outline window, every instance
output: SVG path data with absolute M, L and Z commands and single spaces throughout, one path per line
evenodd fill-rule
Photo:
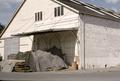
M 57 8 L 54 8 L 54 15 L 56 18 L 57 14 Z
M 64 10 L 63 6 L 58 7 L 54 8 L 54 15 L 55 17 L 64 15 Z
M 60 14 L 60 10 L 61 10 L 59 6 L 58 9 L 58 16 L 62 15 Z
M 35 21 L 41 21 L 43 19 L 42 16 L 43 15 L 42 12 L 39 12 L 35 13 Z
M 63 8 L 63 6 L 61 6 L 61 15 L 64 15 Z

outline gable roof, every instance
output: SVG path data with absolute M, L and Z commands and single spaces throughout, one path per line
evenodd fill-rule
M 100 7 L 100 8 L 90 4 L 86 3 L 76 0 L 50 0 L 56 2 L 57 1 L 70 7 L 75 9 L 79 11 L 79 14 L 89 15 L 98 17 L 108 19 L 115 21 L 120 22 L 120 14 L 119 14 L 116 12 L 112 10 L 108 10 L 104 8 Z M 5 28 L 0 35 L 0 39 L 10 25 L 11 23 L 14 19 L 21 9 L 23 5 L 24 5 L 27 0 L 24 0 L 23 2 L 17 10 L 13 17 Z

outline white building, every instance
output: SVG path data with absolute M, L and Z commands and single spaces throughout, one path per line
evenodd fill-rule
M 67 63 L 71 64 L 76 60 L 79 65 L 79 69 L 84 68 L 89 69 L 94 67 L 95 68 L 104 68 L 106 64 L 108 67 L 120 65 L 120 15 L 112 11 L 109 11 L 102 8 L 98 8 L 92 5 L 83 3 L 75 0 L 24 0 L 20 7 L 17 11 L 15 15 L 8 25 L 4 30 L 1 35 L 0 52 L 5 59 L 7 58 L 7 55 L 11 54 L 15 54 L 20 51 L 21 52 L 40 49 L 41 50 L 45 50 L 51 48 L 55 46 L 60 49 L 62 49 L 62 51 L 65 55 L 65 59 Z

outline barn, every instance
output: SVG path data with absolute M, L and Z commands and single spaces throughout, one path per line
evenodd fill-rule
M 15 54 L 19 52 L 23 52 L 33 50 L 47 50 L 53 48 L 61 49 L 63 54 L 64 54 L 64 59 L 70 66 L 73 62 L 77 62 L 79 66 L 79 69 L 83 69 L 102 68 L 116 66 L 120 65 L 120 42 L 119 44 L 120 38 L 120 15 L 112 10 L 108 10 L 103 8 L 99 8 L 93 5 L 81 2 L 77 0 L 24 0 L 24 1 L 18 9 L 8 25 L 4 30 L 1 35 L 0 44 L 0 52 L 4 59 L 7 59 L 7 56 L 11 54 Z

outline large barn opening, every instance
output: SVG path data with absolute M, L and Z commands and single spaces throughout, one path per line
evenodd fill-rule
M 48 32 L 41 34 L 43 33 L 39 34 L 35 34 L 33 40 L 33 45 L 32 49 L 35 50 L 41 50 L 45 51 L 50 52 L 53 54 L 60 56 L 66 63 L 66 64 L 70 65 L 74 62 L 76 53 L 75 51 L 77 50 L 76 44 L 77 42 L 76 43 L 77 39 L 77 31 L 75 30 L 71 30 L 73 31 L 68 31 L 52 32 Z

